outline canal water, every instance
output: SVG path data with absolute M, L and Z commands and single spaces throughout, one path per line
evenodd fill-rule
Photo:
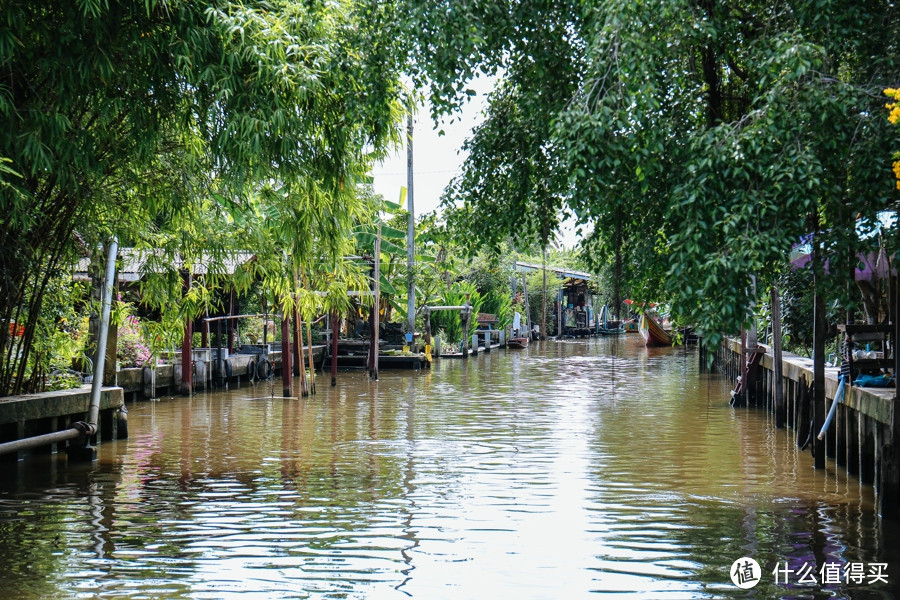
M 371 385 L 362 372 L 341 373 L 336 389 L 320 376 L 318 394 L 307 399 L 283 399 L 280 383 L 237 386 L 226 392 L 128 403 L 130 439 L 102 445 L 95 465 L 66 465 L 64 458 L 38 457 L 5 468 L 0 485 L 0 598 L 261 598 L 573 599 L 596 595 L 609 598 L 891 598 L 900 578 L 897 530 L 874 514 L 872 489 L 832 469 L 818 472 L 764 411 L 728 407 L 728 384 L 718 375 L 699 374 L 696 348 L 647 349 L 632 337 L 545 342 L 522 350 L 495 351 L 466 361 L 442 360 L 429 372 L 382 372 L 380 381 Z M 761 564 L 758 586 L 748 590 L 735 587 L 732 573 L 751 583 L 743 556 Z

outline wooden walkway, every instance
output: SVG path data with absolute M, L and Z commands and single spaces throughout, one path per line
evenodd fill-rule
M 843 468 L 866 484 L 873 484 L 879 501 L 879 512 L 894 515 L 899 510 L 896 505 L 884 506 L 881 490 L 895 488 L 899 465 L 894 465 L 890 459 L 893 445 L 893 420 L 897 402 L 895 388 L 879 388 L 846 386 L 843 400 L 838 406 L 832 423 L 825 436 L 825 457 L 833 461 L 832 468 Z M 785 426 L 792 429 L 798 445 L 803 446 L 808 439 L 812 442 L 819 432 L 812 430 L 813 395 L 811 390 L 813 379 L 813 360 L 784 352 L 783 357 L 783 376 L 784 418 Z M 748 402 L 775 412 L 775 393 L 774 360 L 771 347 L 760 345 L 765 351 L 761 359 L 757 374 L 748 390 Z M 723 372 L 734 382 L 741 373 L 741 340 L 728 339 L 715 352 L 714 369 Z M 827 414 L 834 400 L 838 384 L 839 368 L 825 367 L 825 406 L 817 408 Z

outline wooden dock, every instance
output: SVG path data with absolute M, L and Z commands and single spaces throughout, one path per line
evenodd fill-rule
M 894 517 L 900 512 L 891 491 L 897 488 L 900 471 L 892 459 L 895 442 L 893 432 L 897 401 L 895 388 L 882 388 L 846 386 L 843 400 L 838 406 L 832 423 L 825 436 L 825 456 L 830 462 L 828 468 L 841 468 L 856 476 L 864 483 L 874 485 L 879 513 Z M 775 402 L 774 360 L 771 347 L 760 345 L 763 350 L 757 373 L 747 391 L 748 403 L 765 408 L 776 414 L 776 421 L 792 429 L 798 446 L 803 447 L 808 443 L 812 448 L 819 431 L 814 430 L 812 415 L 814 409 L 826 415 L 834 400 L 838 386 L 839 368 L 825 367 L 825 407 L 812 407 L 813 360 L 783 352 L 783 413 L 779 417 Z M 713 367 L 735 382 L 742 372 L 740 340 L 728 339 L 715 351 Z M 705 366 L 704 353 L 700 352 L 701 365 Z
M 178 394 L 178 387 L 181 380 L 181 365 L 177 364 L 159 365 L 154 376 L 149 367 L 128 368 L 118 372 L 116 383 L 122 388 L 127 399 L 133 400 L 154 398 L 160 396 L 172 396 Z M 215 389 L 223 383 L 246 383 L 260 378 L 260 354 L 231 354 L 225 360 L 226 368 L 221 378 L 213 362 L 194 361 L 194 375 L 193 382 L 195 392 Z M 269 362 L 273 374 L 277 375 L 281 369 L 281 350 L 269 352 L 265 357 Z M 316 368 L 321 368 L 326 352 L 325 345 L 313 345 L 313 352 Z
M 60 431 L 69 427 L 71 423 L 84 420 L 90 407 L 91 385 L 84 385 L 78 388 L 0 398 L 0 442 L 7 442 Z M 100 395 L 100 409 L 97 433 L 90 442 L 93 446 L 99 441 L 108 441 L 127 437 L 124 413 L 124 395 L 121 387 L 102 387 Z M 62 450 L 65 442 L 28 450 L 22 450 L 3 456 L 0 460 L 19 460 L 30 454 L 55 453 Z

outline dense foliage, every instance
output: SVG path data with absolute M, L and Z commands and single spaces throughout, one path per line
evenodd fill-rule
M 0 9 L 0 171 L 0 322 L 24 325 L 24 336 L 14 339 L 0 327 L 0 395 L 26 388 L 34 371 L 30 356 L 48 282 L 79 253 L 116 234 L 124 244 L 149 247 L 167 255 L 157 262 L 169 266 L 169 292 L 177 290 L 177 269 L 200 261 L 203 251 L 215 274 L 225 245 L 241 247 L 248 241 L 221 234 L 236 233 L 248 215 L 273 226 L 253 235 L 253 241 L 296 241 L 294 266 L 309 259 L 311 241 L 327 240 L 349 223 L 341 207 L 373 156 L 395 139 L 400 107 L 399 60 L 383 5 L 373 0 L 297 3 L 284 1 L 207 3 L 182 0 L 42 2 L 8 1 Z M 280 268 L 290 274 L 290 260 Z
M 428 92 L 435 114 L 451 112 L 472 95 L 467 83 L 480 71 L 498 81 L 482 124 L 467 144 L 468 160 L 445 196 L 451 234 L 477 239 L 496 253 L 512 238 L 516 249 L 545 250 L 564 215 L 594 226 L 584 256 L 635 300 L 671 301 L 674 313 L 714 335 L 749 321 L 753 301 L 785 268 L 789 251 L 803 234 L 816 233 L 813 245 L 832 273 L 849 273 L 861 243 L 856 232 L 874 227 L 876 212 L 897 206 L 897 106 L 900 83 L 900 13 L 892 0 L 792 0 L 774 3 L 751 0 L 583 0 L 379 0 L 200 2 L 184 0 L 40 2 L 9 0 L 0 9 L 0 276 L 0 396 L 32 387 L 47 367 L 45 347 L 35 339 L 61 330 L 55 293 L 77 255 L 92 254 L 111 236 L 146 253 L 143 301 L 168 308 L 165 333 L 214 304 L 216 288 L 238 250 L 255 254 L 229 281 L 240 291 L 255 283 L 274 312 L 312 314 L 347 308 L 347 289 L 365 287 L 363 267 L 341 258 L 360 249 L 358 234 L 385 208 L 360 186 L 372 161 L 398 140 L 404 96 L 402 73 Z M 416 247 L 421 302 L 463 292 L 457 281 L 465 269 L 451 267 L 450 242 L 425 236 Z M 400 308 L 401 239 L 385 247 L 387 304 Z M 474 286 L 482 301 L 501 313 L 510 309 L 498 285 Z M 202 264 L 205 275 L 184 288 L 181 272 Z M 895 229 L 882 238 L 889 254 L 897 248 Z
M 832 273 L 849 273 L 858 243 L 855 223 L 873 223 L 876 212 L 894 207 L 898 199 L 891 171 L 891 152 L 899 146 L 897 133 L 884 118 L 884 88 L 895 88 L 900 75 L 900 14 L 893 1 L 798 0 L 783 2 L 701 0 L 500 2 L 465 0 L 422 9 L 431 29 L 449 38 L 421 49 L 422 63 L 436 97 L 451 91 L 464 98 L 466 78 L 478 70 L 497 74 L 502 83 L 491 99 L 486 121 L 469 144 L 471 155 L 448 198 L 459 206 L 457 224 L 491 242 L 503 236 L 541 237 L 540 226 L 566 210 L 594 226 L 589 255 L 601 264 L 620 256 L 619 275 L 639 299 L 671 301 L 674 312 L 710 333 L 733 331 L 748 320 L 754 292 L 750 277 L 756 274 L 761 292 L 786 263 L 789 251 L 803 234 L 817 232 L 816 243 L 828 256 Z M 545 189 L 534 189 L 529 174 L 538 173 Z

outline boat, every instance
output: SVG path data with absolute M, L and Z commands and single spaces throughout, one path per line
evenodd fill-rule
M 625 327 L 621 325 L 619 321 L 608 321 L 608 308 L 605 304 L 601 309 L 598 319 L 600 323 L 597 330 L 598 334 L 606 336 L 625 334 Z
M 523 349 L 527 347 L 529 342 L 529 338 L 525 337 L 515 337 L 508 340 L 507 345 L 510 348 Z
M 670 346 L 674 343 L 671 333 L 663 328 L 650 314 L 644 313 L 641 318 L 639 330 L 644 339 L 647 346 Z

